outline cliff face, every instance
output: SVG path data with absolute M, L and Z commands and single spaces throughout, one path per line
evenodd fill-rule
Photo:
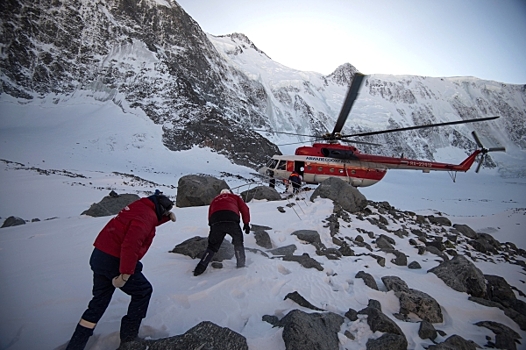
M 195 145 L 212 148 L 238 164 L 254 167 L 265 162 L 266 157 L 280 152 L 274 144 L 293 141 L 309 142 L 310 138 L 284 137 L 272 132 L 288 132 L 304 134 L 320 134 L 332 130 L 351 79 L 357 69 L 346 63 L 327 76 L 312 72 L 296 71 L 273 61 L 243 34 L 215 37 L 204 33 L 196 22 L 174 1 L 163 0 L 53 1 L 35 3 L 27 0 L 7 0 L 1 3 L 1 22 L 0 93 L 27 100 L 53 95 L 58 104 L 76 91 L 83 91 L 100 100 L 108 100 L 144 110 L 152 121 L 163 126 L 164 133 L 163 142 L 171 150 L 186 150 Z M 468 152 L 476 147 L 469 135 L 471 130 L 506 146 L 515 159 L 523 160 L 526 143 L 526 87 L 470 78 L 431 78 L 412 76 L 387 76 L 373 75 L 368 78 L 342 132 L 347 133 L 426 123 L 500 115 L 499 121 L 462 127 L 421 130 L 408 133 L 370 137 L 363 140 L 385 144 L 383 148 L 361 147 L 363 151 L 389 155 L 397 155 L 434 160 L 441 148 L 452 146 Z M 510 157 L 505 157 L 496 165 L 522 173 L 519 166 L 507 164 Z M 261 135 L 252 129 L 266 129 Z

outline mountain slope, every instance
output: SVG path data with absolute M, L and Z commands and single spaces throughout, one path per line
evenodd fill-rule
M 279 135 L 272 132 L 288 132 L 304 134 L 321 134 L 332 130 L 349 83 L 357 69 L 349 64 L 344 64 L 327 76 L 312 72 L 297 71 L 273 61 L 243 34 L 235 34 L 219 37 L 205 34 L 199 26 L 175 1 L 131 0 L 112 0 L 96 3 L 84 0 L 66 2 L 33 2 L 25 0 L 12 0 L 1 3 L 1 44 L 3 53 L 0 58 L 0 93 L 19 98 L 22 103 L 51 95 L 58 105 L 78 91 L 102 101 L 111 101 L 119 106 L 141 109 L 155 124 L 162 126 L 164 145 L 173 151 L 188 150 L 194 146 L 209 147 L 237 164 L 255 168 L 265 162 L 267 157 L 280 151 L 273 143 L 310 142 L 310 138 Z M 502 119 L 487 123 L 369 137 L 364 140 L 384 144 L 382 148 L 362 147 L 363 151 L 392 156 L 403 154 L 408 157 L 457 162 L 460 154 L 466 154 L 476 146 L 469 135 L 473 129 L 491 140 L 487 143 L 499 142 L 508 148 L 508 154 L 491 154 L 501 172 L 508 175 L 525 175 L 526 89 L 524 85 L 510 85 L 473 78 L 436 78 L 409 76 L 372 75 L 367 80 L 343 130 L 348 133 L 441 121 L 500 115 Z M 486 166 L 496 165 L 489 157 Z M 292 152 L 291 148 L 283 147 L 281 151 Z M 267 131 L 258 133 L 251 129 L 262 129 Z

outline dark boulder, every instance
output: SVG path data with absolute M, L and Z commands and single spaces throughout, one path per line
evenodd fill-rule
M 81 215 L 85 215 L 93 217 L 100 217 L 117 215 L 120 211 L 128 205 L 141 198 L 135 194 L 123 194 L 119 195 L 112 191 L 109 195 L 104 197 L 99 203 L 95 203 L 91 205 L 89 209 L 81 213 Z
M 329 178 L 321 183 L 311 195 L 310 200 L 313 201 L 318 197 L 331 199 L 338 204 L 345 210 L 352 213 L 362 211 L 367 205 L 367 200 L 364 195 L 360 193 L 357 189 L 339 178 Z
M 339 342 L 338 335 L 341 326 L 344 321 L 343 317 L 334 313 L 313 313 L 309 314 L 298 310 L 293 310 L 281 319 L 280 323 L 283 328 L 282 336 L 287 350 L 304 350 L 308 349 L 325 350 L 330 350 L 339 349 Z
M 463 235 L 469 238 L 474 239 L 477 237 L 477 233 L 467 225 L 459 224 L 454 224 L 453 227 L 459 232 Z
M 443 280 L 445 284 L 457 291 L 461 292 L 465 292 L 475 297 L 486 298 L 486 283 L 483 273 L 469 260 L 464 256 L 459 254 L 450 260 L 442 262 L 439 266 L 433 268 L 427 271 L 433 273 Z
M 370 274 L 363 271 L 359 271 L 355 276 L 355 278 L 361 278 L 363 279 L 365 284 L 370 288 L 377 290 L 379 290 L 376 282 L 373 276 Z
M 188 256 L 193 259 L 197 258 L 201 258 L 208 245 L 208 239 L 204 237 L 195 236 L 195 237 L 188 239 L 174 247 L 175 248 L 169 252 L 176 253 Z M 220 248 L 218 252 L 214 254 L 212 261 L 219 261 L 228 260 L 234 258 L 234 249 L 233 245 L 229 241 L 225 239 L 222 243 Z
M 208 321 L 204 321 L 195 326 L 182 335 L 155 340 L 141 340 L 129 342 L 121 344 L 118 350 L 162 350 L 185 349 L 200 349 L 229 350 L 249 350 L 246 338 L 228 328 L 218 326 L 213 323 Z
M 13 216 L 11 216 L 6 219 L 1 227 L 1 228 L 22 225 L 26 224 L 25 220 L 24 220 L 21 218 Z
M 224 180 L 220 180 L 214 177 L 206 175 L 187 175 L 180 178 L 178 182 L 176 201 L 176 207 L 188 207 L 209 205 L 216 196 L 220 193 L 222 189 L 229 189 L 229 187 Z
M 443 318 L 440 306 L 436 300 L 428 294 L 421 291 L 409 288 L 405 282 L 399 276 L 383 276 L 382 280 L 388 291 L 393 290 L 399 299 L 400 305 L 400 313 L 407 316 L 408 314 L 413 313 L 422 319 L 431 323 L 439 323 L 443 322 Z
M 432 345 L 427 348 L 429 350 L 476 350 L 479 346 L 471 340 L 467 340 L 462 337 L 458 335 L 452 335 L 443 342 L 436 345 Z
M 268 186 L 257 186 L 257 187 L 244 191 L 240 193 L 241 198 L 246 202 L 249 202 L 254 199 L 259 200 L 277 201 L 282 199 L 281 196 L 276 189 Z

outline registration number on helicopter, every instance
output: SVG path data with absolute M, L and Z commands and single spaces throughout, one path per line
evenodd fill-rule
M 410 161 L 409 164 L 409 166 L 426 167 L 432 168 L 432 163 L 426 162 L 420 162 Z

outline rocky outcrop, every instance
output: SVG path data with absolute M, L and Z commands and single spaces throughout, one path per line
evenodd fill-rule
M 203 349 L 226 350 L 248 350 L 247 339 L 238 333 L 231 330 L 229 328 L 221 327 L 209 321 L 204 321 L 192 328 L 182 335 L 156 340 L 139 340 L 121 344 L 118 350 L 161 350 L 184 349 Z

